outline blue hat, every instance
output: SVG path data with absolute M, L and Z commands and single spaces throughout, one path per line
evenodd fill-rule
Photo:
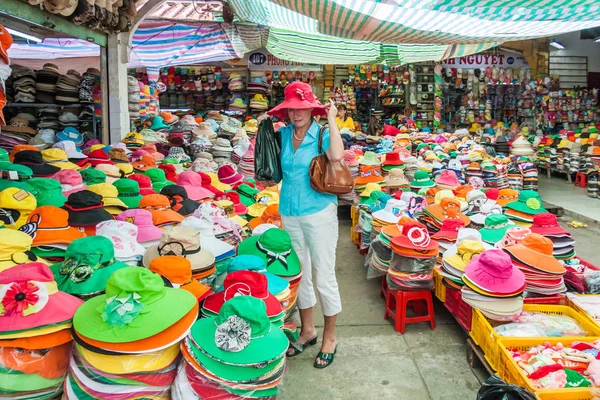
M 163 118 L 162 117 L 157 115 L 153 118 L 152 123 L 150 129 L 154 131 L 163 130 L 169 129 L 170 127 L 165 123 Z
M 72 127 L 66 127 L 61 131 L 57 132 L 56 135 L 57 140 L 61 141 L 68 140 L 74 142 L 78 146 L 83 143 L 83 136 L 76 128 Z
M 274 274 L 267 272 L 266 263 L 262 258 L 254 255 L 238 255 L 232 259 L 227 269 L 228 274 L 236 271 L 245 270 L 258 272 L 263 274 L 267 277 L 268 283 L 268 290 L 271 294 L 276 295 L 286 290 L 289 286 L 289 282 L 286 280 Z M 222 291 L 223 287 L 222 286 L 216 291 Z
M 203 122 L 207 122 L 211 125 L 211 129 L 216 132 L 217 131 L 219 127 L 217 123 L 214 119 L 207 119 Z

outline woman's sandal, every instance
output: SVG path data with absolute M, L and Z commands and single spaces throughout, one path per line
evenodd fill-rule
M 337 353 L 337 349 L 338 345 L 336 344 L 335 348 L 333 353 L 329 353 L 319 352 L 316 358 L 314 363 L 314 367 L 319 369 L 323 369 L 329 366 L 333 363 L 335 354 Z M 325 362 L 324 364 L 318 364 L 316 361 L 321 360 Z
M 303 353 L 306 348 L 313 345 L 316 345 L 318 337 L 319 336 L 315 336 L 314 338 L 310 340 L 303 344 L 298 342 L 291 342 L 287 352 L 286 353 L 287 358 L 292 358 L 297 356 Z M 292 352 L 290 354 L 290 350 L 291 348 Z

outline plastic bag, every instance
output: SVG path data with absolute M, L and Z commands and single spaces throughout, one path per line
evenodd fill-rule
M 522 387 L 515 385 L 509 384 L 498 377 L 494 375 L 487 379 L 477 393 L 477 400 L 537 400 L 534 394 Z
M 588 332 L 583 329 L 576 320 L 568 316 L 538 313 L 524 311 L 511 323 L 495 327 L 494 329 L 498 335 L 510 337 L 550 337 L 573 336 L 586 336 Z
M 272 121 L 268 118 L 260 123 L 256 136 L 255 155 L 255 179 L 259 181 L 272 182 L 279 183 L 282 179 L 281 154 L 281 142 L 280 135 L 274 132 Z

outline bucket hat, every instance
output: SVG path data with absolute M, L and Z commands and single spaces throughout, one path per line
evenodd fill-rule
M 184 219 L 180 225 L 191 228 L 199 232 L 203 248 L 210 252 L 215 258 L 217 262 L 225 258 L 235 255 L 235 247 L 224 241 L 216 238 L 213 232 L 213 225 L 212 221 L 206 219 L 202 219 L 195 216 L 189 216 Z
M 187 192 L 187 196 L 192 200 L 196 201 L 212 197 L 214 196 L 214 193 L 202 187 L 202 180 L 201 176 L 194 172 L 190 171 L 185 171 L 178 175 L 177 185 L 182 186 L 185 190 Z
M 160 192 L 165 186 L 174 184 L 174 182 L 168 181 L 164 171 L 158 168 L 151 168 L 145 171 L 145 175 L 151 179 L 152 183 L 152 187 L 155 191 Z
M 513 246 L 521 243 L 525 238 L 527 236 L 532 233 L 530 229 L 526 228 L 518 227 L 512 227 L 506 231 L 505 236 L 493 246 L 499 249 L 503 249 L 509 246 Z
M 225 184 L 230 185 L 234 185 L 244 180 L 243 175 L 239 173 L 235 170 L 233 166 L 226 164 L 218 168 L 217 174 L 219 181 Z
M 281 304 L 273 294 L 269 293 L 268 288 L 268 281 L 266 276 L 258 272 L 243 270 L 228 273 L 223 283 L 223 290 L 207 297 L 203 304 L 202 309 L 214 314 L 218 314 L 224 304 L 233 298 L 239 296 L 251 296 L 260 299 L 265 303 L 267 316 L 272 319 L 282 316 L 282 309 Z
M 158 241 L 161 237 L 164 231 L 161 229 L 153 225 L 152 215 L 149 211 L 140 209 L 129 209 L 116 216 L 117 221 L 124 221 L 135 225 L 138 229 L 136 239 L 138 243 L 145 243 Z
M 509 256 L 501 250 L 492 249 L 484 251 L 480 254 L 473 257 L 465 269 L 465 274 L 469 280 L 483 290 L 496 294 L 510 294 L 521 291 L 525 288 L 525 276 L 513 263 Z
M 108 183 L 102 183 L 100 184 L 92 185 L 88 186 L 87 190 L 102 196 L 103 208 L 104 206 L 105 210 L 114 215 L 118 214 L 129 207 L 126 204 L 118 198 L 118 192 L 117 188 L 113 185 Z
M 137 226 L 129 222 L 116 220 L 100 222 L 96 227 L 96 235 L 108 238 L 112 243 L 114 247 L 114 254 L 116 259 L 129 265 L 136 266 L 141 259 L 146 249 L 137 242 L 138 230 Z
M 258 124 L 256 119 L 250 119 L 246 121 L 245 122 L 243 128 L 246 132 L 248 132 L 255 133 L 258 129 Z
M 461 204 L 459 200 L 455 198 L 445 197 L 441 199 L 439 204 L 435 204 L 429 205 L 424 208 L 424 212 L 430 216 L 441 225 L 442 222 L 447 219 L 458 219 L 462 220 L 466 227 L 471 223 L 469 218 L 461 212 Z
M 356 153 L 352 150 L 345 150 L 344 155 L 344 161 L 348 167 L 355 167 L 359 165 L 358 160 L 356 157 Z
M 519 193 L 517 190 L 511 189 L 501 189 L 498 194 L 497 204 L 503 207 L 505 207 L 510 203 L 518 200 Z
M 109 164 L 101 164 L 94 167 L 94 169 L 95 169 L 102 172 L 106 175 L 106 179 L 105 182 L 109 184 L 111 184 L 122 177 L 120 170 L 117 166 Z
M 440 174 L 435 178 L 435 182 L 439 187 L 450 188 L 455 188 L 461 185 L 458 180 L 454 171 L 448 170 L 442 170 Z
M 404 165 L 404 161 L 400 158 L 400 153 L 396 152 L 385 153 L 385 159 L 382 165 L 385 170 L 387 166 L 388 167 L 397 167 L 402 166 Z
M 176 223 L 180 223 L 184 217 L 171 209 L 171 203 L 168 197 L 160 194 L 151 194 L 153 195 L 144 196 L 139 203 L 139 208 L 147 210 L 152 214 L 153 224 L 157 226 Z
M 276 275 L 284 277 L 289 277 L 298 275 L 301 271 L 300 261 L 295 251 L 293 250 L 290 237 L 288 233 L 280 229 L 269 229 L 260 236 L 253 236 L 243 241 L 238 247 L 238 255 L 246 254 L 260 256 L 267 264 L 267 271 Z
M 256 202 L 255 196 L 261 191 L 245 183 L 241 183 L 243 184 L 238 185 L 236 191 L 239 195 L 241 203 L 248 207 L 249 207 Z
M 140 148 L 140 150 L 145 151 L 150 155 L 157 161 L 159 161 L 165 158 L 165 157 L 162 153 L 158 152 L 155 144 L 146 144 Z
M 386 204 L 384 209 L 377 211 L 372 214 L 373 218 L 374 218 L 388 224 L 396 224 L 403 215 L 405 215 L 405 211 L 407 207 L 407 205 L 404 201 L 392 198 L 393 199 L 388 200 Z
M 268 272 L 265 260 L 260 257 L 252 255 L 238 255 L 232 259 L 227 267 L 227 273 L 230 274 L 237 271 L 251 271 L 263 274 L 266 276 L 268 284 L 268 289 L 269 293 L 276 295 L 283 292 L 289 288 L 289 282 L 283 278 Z M 223 286 L 217 290 L 219 291 L 223 290 Z
M 25 180 L 33 176 L 33 171 L 28 167 L 24 165 L 8 163 L 3 163 L 5 164 L 0 165 L 0 181 L 9 181 L 13 182 Z
M 82 178 L 83 182 L 87 185 L 91 185 L 98 184 L 106 182 L 106 174 L 99 170 L 92 168 L 87 168 L 79 172 Z
M 66 250 L 64 261 L 50 267 L 60 290 L 81 298 L 87 298 L 104 292 L 108 280 L 111 274 L 128 265 L 115 259 L 113 243 L 107 238 L 102 236 L 90 236 L 78 239 L 70 243 Z
M 320 103 L 314 94 L 310 85 L 302 82 L 294 81 L 286 86 L 284 90 L 284 101 L 267 112 L 270 116 L 275 116 L 280 119 L 284 119 L 289 117 L 288 113 L 288 109 L 312 109 L 312 116 L 326 116 L 326 111 L 325 106 Z
M 408 222 L 402 226 L 402 235 L 398 236 L 392 238 L 391 242 L 393 246 L 392 249 L 399 255 L 412 256 L 415 258 L 427 258 L 433 256 L 437 256 L 437 250 L 439 245 L 437 241 L 431 239 L 426 227 L 422 224 L 418 222 Z
M 121 141 L 129 148 L 137 148 L 143 146 L 145 142 L 144 141 L 143 135 L 137 132 L 129 132 Z
M 430 237 L 433 239 L 438 240 L 451 241 L 453 242 L 457 240 L 458 235 L 459 231 L 465 227 L 463 220 L 451 219 L 443 220 L 440 230 Z
M 140 174 L 132 174 L 126 178 L 137 182 L 139 187 L 140 195 L 145 196 L 152 194 L 158 194 L 152 187 L 152 182 L 150 178 L 144 175 Z
M 172 164 L 168 164 L 162 163 L 157 167 L 163 171 L 164 171 L 166 179 L 171 182 L 173 183 L 177 183 L 178 175 L 178 167 Z
M 166 130 L 170 128 L 164 121 L 164 119 L 160 116 L 155 116 L 152 120 L 152 125 L 151 123 L 150 129 L 154 131 L 162 130 Z
M 123 178 L 115 181 L 112 185 L 118 190 L 118 199 L 122 202 L 129 208 L 137 208 L 139 205 L 139 203 L 143 197 L 140 193 L 140 188 L 138 182 L 134 180 L 130 179 Z
M 18 229 L 25 224 L 30 214 L 37 206 L 37 200 L 32 194 L 24 190 L 15 187 L 11 187 L 0 191 L 0 219 L 4 224 L 4 226 L 10 229 Z
M 191 262 L 193 273 L 201 272 L 211 268 L 215 262 L 215 257 L 209 252 L 201 248 L 201 240 L 199 232 L 189 227 L 177 226 L 163 233 L 159 243 L 148 248 L 143 258 L 143 265 L 147 267 L 154 258 L 165 255 L 174 255 L 183 256 Z
M 541 213 L 534 216 L 532 225 L 530 228 L 531 232 L 539 234 L 543 236 L 558 237 L 567 236 L 571 236 L 570 232 L 569 232 L 564 229 L 558 224 L 557 217 L 553 214 L 547 212 L 545 213 Z
M 475 256 L 485 251 L 485 247 L 484 247 L 482 242 L 474 240 L 467 239 L 462 241 L 458 244 L 456 253 L 448 255 L 449 256 L 444 255 L 443 259 L 444 263 L 450 265 L 453 269 L 464 272 L 467 265 L 472 259 Z
M 133 168 L 138 171 L 146 172 L 147 171 L 151 168 L 156 168 L 156 158 L 149 154 L 142 154 L 139 160 L 132 163 Z
M 224 201 L 228 201 L 232 203 L 235 214 L 239 216 L 243 216 L 247 214 L 248 209 L 241 201 L 239 194 L 235 192 L 228 192 L 222 194 L 216 195 L 214 200 L 218 202 Z M 278 210 L 278 204 L 274 205 Z M 264 211 L 263 214 L 264 216 Z
M 289 341 L 283 331 L 271 323 L 268 317 L 265 303 L 260 299 L 250 296 L 237 296 L 225 303 L 216 317 L 201 319 L 194 324 L 190 334 L 198 349 L 192 348 L 192 351 L 206 354 L 212 359 L 220 361 L 217 368 L 230 369 L 239 366 L 245 366 L 260 365 L 281 358 L 289 345 Z M 220 370 L 213 370 L 214 373 L 219 374 Z M 229 339 L 223 335 L 228 335 Z
M 62 187 L 59 181 L 54 178 L 53 179 L 47 178 L 32 178 L 27 181 L 27 183 L 37 189 L 35 196 L 37 201 L 37 205 L 40 206 L 51 205 L 57 207 L 62 207 L 67 199 L 62 192 Z
M 124 149 L 120 148 L 111 148 L 108 152 L 109 157 L 113 162 L 118 163 L 129 163 L 129 160 L 127 155 Z
M 485 219 L 484 226 L 480 231 L 481 237 L 482 235 L 482 240 L 490 244 L 494 244 L 502 239 L 505 235 L 507 230 L 513 227 L 514 225 L 505 215 L 497 214 L 491 214 Z
M 151 261 L 148 268 L 151 271 L 161 276 L 166 287 L 181 289 L 190 292 L 199 301 L 204 300 L 211 292 L 211 287 L 202 284 L 197 280 L 192 277 L 191 262 L 182 256 L 167 255 L 158 257 Z
M 47 265 L 36 262 L 21 265 L 0 272 L 0 289 L 2 294 L 1 301 L 3 305 L 3 312 L 0 318 L 0 332 L 33 330 L 37 328 L 63 324 L 71 321 L 76 310 L 82 303 L 82 301 L 68 294 L 58 290 L 54 277 Z
M 381 186 L 377 183 L 367 183 L 364 189 L 360 194 L 361 199 L 362 198 L 369 198 L 373 192 L 381 192 L 382 190 Z
M 428 188 L 436 186 L 435 185 L 435 181 L 431 180 L 429 174 L 425 171 L 418 171 L 416 172 L 415 172 L 413 181 L 411 183 L 411 187 L 420 188 Z
M 256 195 L 256 202 L 248 207 L 248 214 L 253 217 L 260 217 L 267 207 L 275 204 L 279 204 L 279 193 L 267 190 L 263 190 Z
M 60 168 L 51 165 L 44 162 L 41 154 L 39 151 L 25 150 L 16 153 L 14 159 L 14 163 L 26 166 L 32 170 L 34 176 L 39 177 L 48 177 L 52 176 L 58 172 Z
M 74 170 L 78 170 L 81 168 L 79 166 L 69 161 L 67 154 L 64 150 L 57 148 L 50 148 L 41 151 L 42 157 L 44 161 L 53 166 L 60 168 L 61 170 L 65 169 Z
M 112 215 L 103 208 L 102 196 L 88 190 L 83 190 L 70 195 L 62 208 L 68 212 L 69 216 L 69 225 L 78 227 L 80 226 L 87 227 L 91 226 L 95 227 L 100 222 L 113 219 Z
M 408 187 L 410 184 L 405 177 L 403 170 L 399 169 L 392 169 L 385 178 L 386 185 L 389 187 Z
M 114 163 L 110 158 L 108 154 L 102 149 L 96 149 L 98 150 L 91 151 L 88 155 L 88 160 L 93 167 L 95 167 L 102 164 L 107 164 L 114 165 Z
M 553 244 L 551 240 L 535 233 L 531 233 L 525 237 L 521 243 L 513 246 L 504 247 L 504 251 L 508 252 L 514 259 L 533 268 L 555 275 L 563 275 L 566 271 L 564 266 L 557 260 L 553 256 Z
M 69 160 L 73 159 L 77 160 L 89 158 L 85 154 L 79 151 L 75 142 L 70 140 L 61 141 L 56 143 L 51 147 L 56 148 L 63 150 L 66 153 Z
M 530 190 L 524 190 L 519 193 L 518 200 L 510 203 L 506 204 L 506 207 L 513 210 L 527 214 L 534 215 L 548 211 L 542 207 L 542 201 L 538 193 L 534 191 Z
M 170 185 L 163 188 L 160 194 L 168 197 L 171 203 L 171 209 L 175 211 L 184 216 L 187 216 L 193 214 L 200 204 L 188 198 L 187 190 L 183 187 L 178 185 Z
M 68 245 L 73 241 L 80 238 L 85 237 L 85 233 L 69 225 L 68 221 L 69 213 L 63 209 L 53 206 L 41 206 L 32 211 L 25 225 L 20 228 L 21 231 L 26 233 L 33 238 L 32 246 Z
M 160 276 L 146 269 L 137 267 L 125 267 L 112 274 L 106 283 L 106 294 L 91 299 L 78 309 L 73 318 L 73 327 L 78 334 L 93 340 L 109 343 L 128 343 L 152 337 L 164 331 L 176 323 L 197 307 L 197 301 L 192 294 L 184 290 L 165 287 L 163 280 Z M 182 334 L 188 330 L 190 326 L 184 327 Z
M 360 165 L 377 166 L 381 165 L 381 162 L 377 157 L 376 153 L 371 151 L 366 151 L 362 157 L 359 157 L 358 161 Z
M 78 191 L 85 190 L 87 186 L 83 182 L 82 176 L 78 171 L 68 170 L 62 170 L 55 174 L 53 178 L 59 182 L 61 187 L 62 193 L 67 198 L 69 195 Z

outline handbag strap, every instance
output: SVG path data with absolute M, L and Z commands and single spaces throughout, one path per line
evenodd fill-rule
M 325 126 L 321 126 L 319 133 L 318 144 L 318 149 L 319 155 L 325 154 L 324 153 L 322 149 L 323 132 L 327 129 Z

